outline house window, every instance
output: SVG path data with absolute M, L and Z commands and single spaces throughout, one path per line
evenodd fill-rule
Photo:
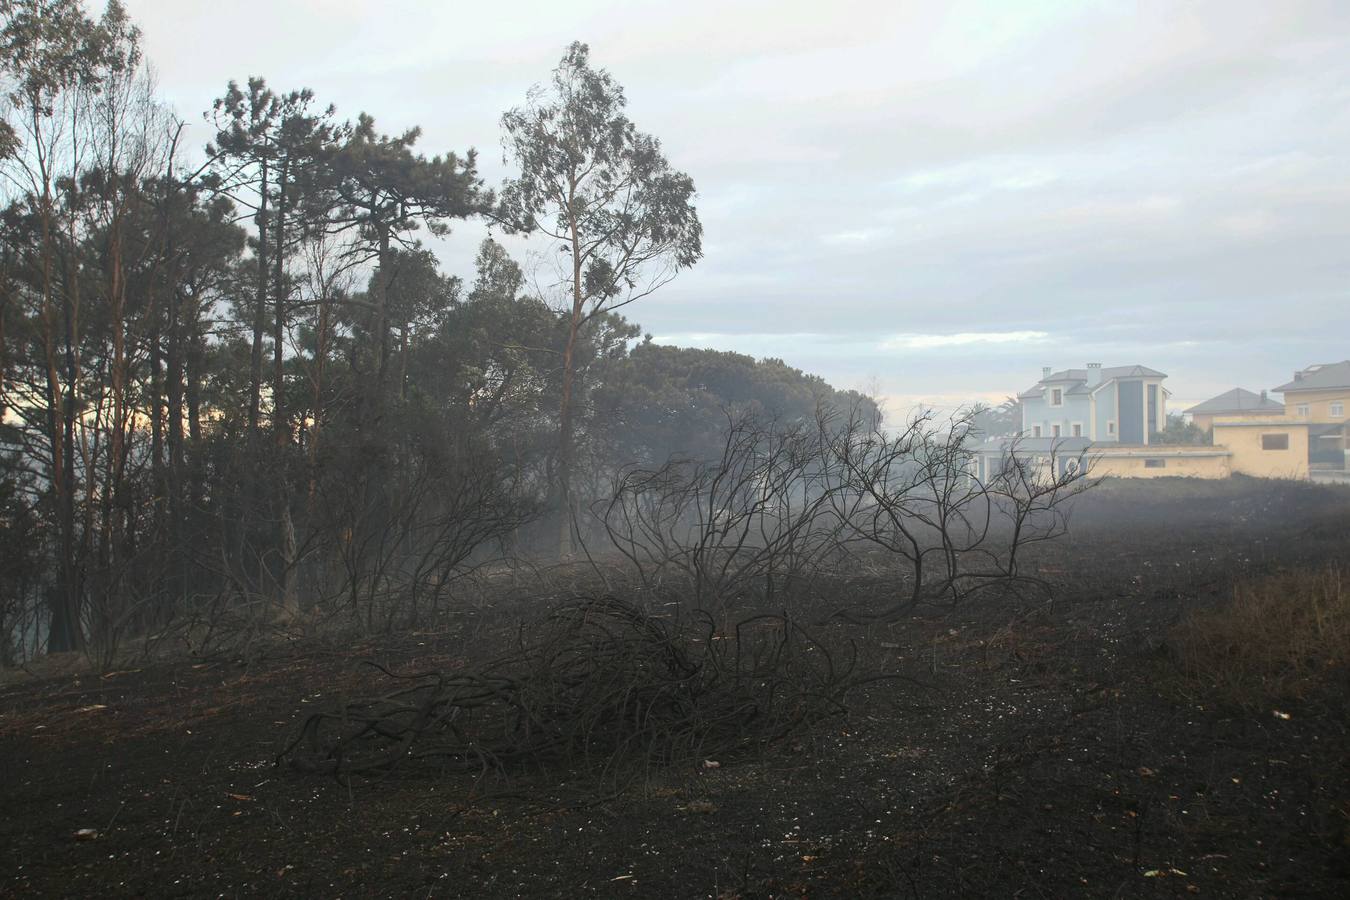
M 1342 402 L 1334 402 L 1330 404 L 1330 416 L 1339 418 L 1344 416 L 1344 407 Z
M 1062 388 L 1053 388 L 1051 391 L 1051 406 L 1056 407 L 1062 406 L 1063 400 L 1063 392 Z
M 1296 415 L 1300 417 L 1308 417 L 1310 410 L 1308 404 L 1301 404 L 1296 407 Z
M 1160 458 L 1146 458 L 1144 461 L 1145 468 L 1166 468 L 1166 459 Z
M 1107 432 L 1110 436 L 1116 434 L 1116 421 L 1107 421 Z
M 1052 426 L 1052 435 L 1057 438 L 1061 436 L 1061 425 L 1056 424 Z
M 1074 437 L 1082 437 L 1082 423 L 1074 423 L 1072 427 L 1072 433 Z
M 1039 439 L 1042 435 L 1042 425 L 1034 425 L 1033 428 L 1033 436 Z
M 1276 434 L 1262 434 L 1261 441 L 1263 450 L 1289 450 L 1289 436 L 1286 432 Z

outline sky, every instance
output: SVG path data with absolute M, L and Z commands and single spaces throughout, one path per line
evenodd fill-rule
M 671 164 L 694 178 L 705 235 L 703 261 L 626 313 L 661 342 L 779 357 L 840 387 L 872 390 L 897 417 L 919 403 L 945 409 L 978 400 L 996 402 L 1035 383 L 1042 368 L 1143 364 L 1166 372 L 1175 410 L 1237 386 L 1259 391 L 1289 380 L 1295 367 L 1350 358 L 1350 2 L 1289 0 L 889 2 L 580 2 L 453 4 L 438 0 L 126 0 L 169 102 L 194 124 L 230 81 L 260 74 L 276 89 L 311 88 L 345 117 L 368 111 L 388 133 L 420 124 L 427 154 L 476 147 L 489 185 L 511 174 L 502 161 L 499 117 L 551 73 L 569 42 L 580 39 L 625 88 L 634 123 L 661 140 Z M 468 278 L 486 225 L 462 222 L 436 247 L 446 271 Z M 528 266 L 543 246 L 528 241 L 509 245 Z

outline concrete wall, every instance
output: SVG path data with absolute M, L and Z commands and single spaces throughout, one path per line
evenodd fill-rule
M 1097 443 L 1088 453 L 1089 472 L 1094 477 L 1149 478 L 1181 477 L 1215 479 L 1241 474 L 1257 477 L 1309 479 L 1309 425 L 1307 421 L 1281 417 L 1246 419 L 1238 417 L 1217 417 L 1213 423 L 1215 442 L 1214 447 L 1146 446 L 1113 446 L 1107 442 Z M 1262 435 L 1280 434 L 1288 437 L 1287 450 L 1265 450 L 1262 444 Z M 985 475 L 989 474 L 999 457 L 986 457 Z M 1040 462 L 1046 454 L 1026 453 Z
M 1165 477 L 1185 477 L 1215 479 L 1228 477 L 1231 473 L 1228 452 L 1222 448 L 1198 450 L 1155 447 L 1113 449 L 1094 453 L 1091 459 L 1090 474 L 1094 477 L 1152 478 Z M 1150 467 L 1147 460 L 1161 461 L 1163 465 Z
M 1308 454 L 1308 425 L 1306 421 L 1281 418 L 1248 420 L 1219 417 L 1214 422 L 1214 444 L 1229 451 L 1232 473 L 1263 477 L 1305 479 L 1309 477 Z M 1288 435 L 1288 448 L 1284 450 L 1263 450 L 1262 436 L 1279 434 Z

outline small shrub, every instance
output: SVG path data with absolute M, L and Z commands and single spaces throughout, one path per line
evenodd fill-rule
M 1172 633 L 1170 645 L 1175 659 L 1187 679 L 1214 691 L 1222 701 L 1253 710 L 1282 702 L 1301 701 L 1324 695 L 1350 673 L 1350 584 L 1337 566 L 1321 570 L 1307 570 L 1250 580 L 1235 585 L 1231 599 L 1217 608 L 1191 613 Z

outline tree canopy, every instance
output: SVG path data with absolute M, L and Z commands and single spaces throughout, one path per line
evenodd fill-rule
M 658 141 L 628 120 L 624 89 L 576 42 L 549 78 L 502 118 L 503 141 L 514 172 L 497 193 L 483 183 L 473 148 L 424 154 L 416 125 L 385 134 L 367 112 L 348 120 L 309 86 L 280 91 L 259 75 L 229 81 L 207 112 L 211 141 L 198 153 L 183 142 L 184 124 L 157 97 L 136 29 L 118 2 L 92 17 L 77 0 L 0 0 L 0 73 L 5 91 L 0 127 L 0 535 L 0 663 L 45 650 L 78 649 L 108 659 L 120 640 L 211 603 L 287 616 L 342 616 L 371 629 L 411 620 L 446 601 L 459 577 L 503 548 L 565 529 L 626 464 L 711 455 L 729 416 L 748 411 L 784 422 L 810 418 L 821 405 L 855 405 L 859 399 L 779 360 L 655 345 L 624 313 L 703 254 L 692 179 L 671 165 Z M 491 237 L 480 244 L 472 272 L 446 272 L 429 239 L 449 240 L 451 226 L 472 217 L 547 245 L 560 270 L 526 269 Z

